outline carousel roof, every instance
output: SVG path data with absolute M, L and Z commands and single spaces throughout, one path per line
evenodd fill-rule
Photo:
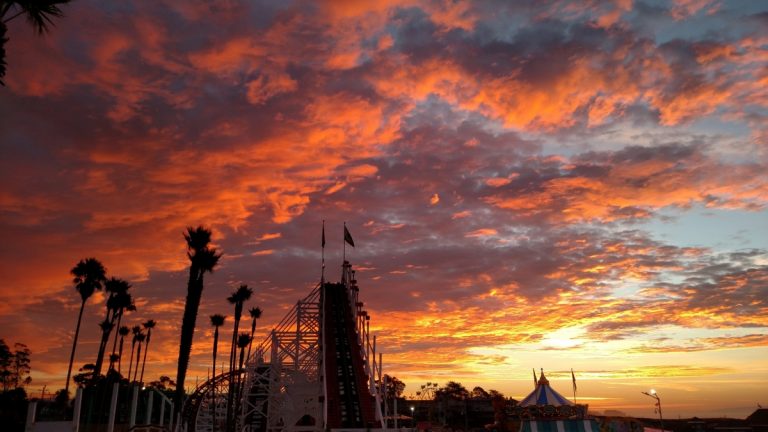
M 542 371 L 537 383 L 535 390 L 531 393 L 519 403 L 519 406 L 536 406 L 551 405 L 555 406 L 574 405 L 574 403 L 570 401 L 550 387 L 549 382 Z

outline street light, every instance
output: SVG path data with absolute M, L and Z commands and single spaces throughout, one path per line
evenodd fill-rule
M 414 414 L 415 408 L 414 406 L 410 406 L 410 410 L 412 415 L 411 414 L 412 420 L 412 428 L 415 428 L 415 418 Z
M 664 431 L 663 419 L 662 414 L 662 410 L 661 405 L 660 398 L 657 393 L 654 389 L 651 389 L 650 392 L 640 392 L 650 397 L 655 398 L 656 402 L 655 406 L 657 407 L 659 416 L 661 430 Z

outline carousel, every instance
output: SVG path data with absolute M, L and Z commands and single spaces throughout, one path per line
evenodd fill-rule
M 535 389 L 516 406 L 512 410 L 512 416 L 521 419 L 519 432 L 599 432 L 600 428 L 595 419 L 588 417 L 587 413 L 588 405 L 577 404 L 569 400 L 553 389 L 542 371 L 536 383 Z

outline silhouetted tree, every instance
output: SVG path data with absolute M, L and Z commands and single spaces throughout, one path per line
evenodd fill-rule
M 213 365 L 212 367 L 213 371 L 212 375 L 215 380 L 216 374 L 216 368 L 217 348 L 219 336 L 219 327 L 223 325 L 226 318 L 224 315 L 216 314 L 210 316 L 210 320 L 211 324 L 214 328 L 213 355 Z M 212 415 L 213 422 L 212 425 L 212 432 L 215 432 L 216 424 L 216 395 L 214 390 L 211 395 Z
M 143 383 L 143 378 L 145 365 L 149 346 L 151 338 L 152 330 L 155 327 L 156 323 L 155 321 L 151 319 L 144 323 L 143 322 L 143 326 L 147 331 L 146 338 L 146 342 L 145 349 L 139 381 Z
M 4 44 L 9 40 L 6 36 L 8 22 L 22 15 L 26 16 L 27 20 L 35 29 L 40 34 L 47 32 L 54 23 L 52 18 L 63 16 L 63 12 L 56 5 L 69 3 L 70 0 L 56 0 L 8 1 L 4 0 L 0 2 L 0 85 L 5 85 L 2 80 L 6 73 L 6 66 Z
M 106 303 L 106 313 L 104 322 L 101 323 L 102 335 L 96 360 L 94 373 L 96 376 L 100 375 L 107 344 L 112 330 L 115 326 L 118 317 L 122 310 L 132 304 L 132 299 L 128 291 L 130 288 L 130 284 L 124 280 L 113 277 L 107 280 L 104 284 L 104 289 L 108 296 Z
M 118 373 L 121 374 L 121 364 L 123 348 L 124 341 L 124 337 L 130 333 L 130 329 L 126 326 L 121 326 L 118 331 L 120 338 L 119 347 L 119 351 L 117 359 L 118 365 Z
M 105 320 L 102 324 L 102 336 L 96 361 L 94 375 L 98 377 L 101 373 L 104 358 L 109 338 L 113 329 L 120 326 L 120 319 L 124 310 L 128 308 L 133 308 L 133 300 L 131 294 L 127 291 L 132 287 L 127 281 L 113 277 L 104 282 L 104 289 L 108 295 L 106 303 L 106 311 Z M 114 343 L 112 353 L 115 353 Z
M 251 341 L 249 344 L 246 359 L 250 359 L 251 354 L 251 350 L 256 327 L 256 322 L 262 315 L 262 310 L 258 307 L 254 307 L 249 310 L 249 313 L 252 319 L 252 323 L 250 337 L 251 335 Z
M 453 381 L 449 381 L 445 386 L 437 390 L 436 397 L 445 397 L 456 400 L 464 400 L 469 398 L 469 392 L 464 386 L 457 382 Z
M 8 346 L 3 339 L 0 339 L 0 379 L 2 382 L 3 392 L 7 391 L 10 387 L 10 383 L 12 382 L 11 376 L 12 372 L 11 366 L 12 362 L 13 354 Z
M 31 352 L 25 344 L 19 343 L 14 344 L 15 352 L 11 350 L 2 338 L 0 340 L 0 378 L 2 381 L 2 387 L 4 392 L 14 389 L 20 388 L 31 383 L 31 378 L 29 374 L 31 370 Z
M 164 394 L 170 399 L 174 397 L 176 387 L 176 383 L 168 376 L 164 375 L 160 376 L 158 380 L 149 382 L 147 386 L 155 388 L 160 391 Z
M 138 337 L 141 332 L 141 327 L 137 325 L 132 327 L 131 331 L 133 335 L 132 340 L 132 346 L 131 355 L 129 363 L 129 368 L 127 378 L 130 382 L 131 381 L 133 361 L 135 348 L 136 344 L 138 341 Z
M 73 377 L 73 381 L 80 387 L 85 387 L 86 383 L 92 382 L 94 376 L 95 364 L 91 363 L 84 364 L 79 370 L 80 373 Z
M 400 398 L 405 388 L 405 383 L 404 383 L 396 377 L 390 376 L 385 373 L 384 378 L 386 384 L 385 389 L 385 397 L 389 400 L 394 400 L 394 398 Z
M 190 268 L 187 292 L 181 330 L 176 384 L 175 414 L 179 412 L 182 406 L 185 380 L 192 346 L 196 319 L 203 289 L 204 273 L 213 271 L 221 256 L 216 249 L 210 247 L 211 231 L 201 226 L 195 228 L 189 227 L 184 235 L 188 248 L 187 254 L 190 261 Z
M 230 348 L 230 374 L 234 371 L 236 365 L 237 345 L 237 340 L 239 328 L 239 324 L 242 316 L 242 312 L 244 304 L 251 296 L 253 292 L 247 285 L 243 284 L 227 298 L 228 302 L 234 305 L 234 317 L 232 341 Z
M 85 304 L 87 299 L 91 297 L 95 290 L 102 290 L 102 285 L 106 280 L 106 271 L 104 267 L 99 261 L 94 258 L 86 258 L 78 263 L 70 272 L 74 277 L 73 282 L 81 297 L 81 306 L 79 312 L 73 343 L 65 386 L 65 390 L 68 394 L 69 383 L 82 317 Z
M 467 426 L 468 417 L 467 402 L 470 392 L 461 384 L 454 381 L 449 381 L 445 386 L 437 390 L 435 394 L 435 400 L 439 401 L 440 413 L 439 417 L 441 417 L 444 424 L 455 429 Z
M 239 359 L 239 366 L 237 371 L 236 380 L 237 384 L 235 388 L 235 397 L 231 431 L 234 430 L 236 421 L 235 417 L 240 410 L 240 403 L 242 392 L 242 382 L 245 353 L 245 348 L 250 345 L 251 339 L 250 334 L 243 332 L 238 335 L 237 342 L 237 346 L 240 350 Z
M 106 344 L 105 339 L 108 339 L 110 333 L 114 325 L 109 319 L 107 319 L 98 324 L 102 332 L 102 339 L 101 339 L 98 352 L 94 370 L 94 377 L 100 376 L 101 365 L 103 361 L 104 350 Z
M 236 387 L 235 385 L 234 372 L 237 360 L 237 341 L 239 325 L 241 319 L 244 302 L 250 298 L 253 292 L 247 285 L 243 284 L 226 299 L 235 306 L 234 313 L 234 319 L 232 340 L 230 348 L 229 381 L 227 412 L 227 420 L 228 430 L 233 428 L 232 418 L 233 414 L 232 409 L 232 405 Z
M 143 332 L 139 332 L 139 333 L 136 337 L 138 345 L 137 347 L 136 364 L 132 381 L 136 383 L 138 377 L 139 365 L 141 357 L 141 353 L 142 343 L 146 340 L 146 336 Z
M 478 386 L 477 386 L 472 389 L 472 390 L 470 394 L 470 398 L 475 399 L 490 399 L 490 397 L 489 393 L 485 391 L 482 387 Z

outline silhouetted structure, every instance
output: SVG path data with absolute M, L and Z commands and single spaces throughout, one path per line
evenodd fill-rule
M 231 404 L 237 411 L 228 430 L 256 432 L 297 431 L 318 431 L 343 428 L 384 428 L 384 417 L 380 396 L 383 392 L 381 358 L 376 358 L 375 338 L 369 334 L 369 316 L 359 298 L 359 290 L 351 265 L 344 261 L 341 281 L 337 283 L 320 282 L 310 294 L 300 301 L 272 331 L 267 339 L 256 347 L 244 366 L 231 375 L 227 373 L 217 375 L 195 390 L 184 405 L 183 419 L 189 430 L 204 431 L 225 430 L 221 420 Z M 230 384 L 236 389 L 236 401 L 228 402 Z

